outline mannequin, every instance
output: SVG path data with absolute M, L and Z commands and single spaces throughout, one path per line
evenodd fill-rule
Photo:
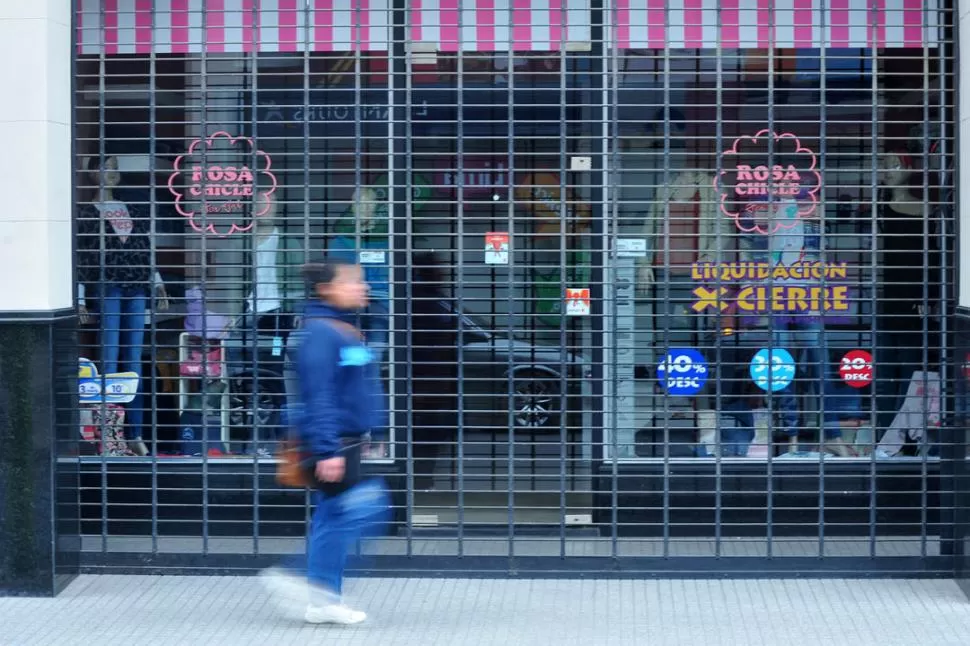
M 254 274 L 252 281 L 253 287 L 247 299 L 247 310 L 255 315 L 257 328 L 261 330 L 274 331 L 282 328 L 281 316 L 282 302 L 279 280 L 279 262 L 278 253 L 280 245 L 280 233 L 276 224 L 277 204 L 274 195 L 260 192 L 256 199 L 258 212 L 265 205 L 267 209 L 264 214 L 256 218 L 253 233 Z
M 698 262 L 726 262 L 725 253 L 731 247 L 732 235 L 718 211 L 718 197 L 714 188 L 714 175 L 704 170 L 685 170 L 673 176 L 669 185 L 664 189 L 658 188 L 658 197 L 651 206 L 643 223 L 642 234 L 648 241 L 654 241 L 651 250 L 638 264 L 638 287 L 641 297 L 647 295 L 655 280 L 655 267 L 664 267 L 666 254 L 668 257 L 671 274 L 689 274 L 691 264 Z M 671 224 L 666 229 L 669 239 L 665 241 L 665 220 Z
M 782 428 L 789 438 L 789 455 L 801 455 L 798 434 L 803 426 L 814 426 L 809 415 L 818 414 L 822 429 L 821 449 L 841 457 L 848 457 L 850 453 L 842 438 L 836 407 L 826 397 L 829 382 L 834 379 L 834 368 L 826 355 L 824 340 L 824 323 L 821 312 L 807 311 L 792 313 L 766 314 L 757 318 L 754 326 L 769 329 L 772 348 L 787 349 L 795 360 L 797 375 L 810 378 L 811 396 L 801 398 L 805 403 L 805 415 L 801 412 L 795 382 L 765 398 L 781 412 Z M 748 213 L 761 213 L 768 210 L 766 225 L 741 235 L 741 260 L 746 262 L 767 263 L 772 266 L 789 266 L 800 261 L 817 262 L 821 259 L 822 224 L 817 218 L 805 219 L 798 216 L 799 206 L 795 199 L 774 198 L 767 203 L 756 203 Z M 771 285 L 797 285 L 803 282 L 793 279 L 773 278 Z
M 932 306 L 939 301 L 938 275 L 941 258 L 932 236 L 928 248 L 924 236 L 924 207 L 921 196 L 914 195 L 911 186 L 914 172 L 911 159 L 903 152 L 890 152 L 882 157 L 880 168 L 885 191 L 878 212 L 881 275 L 878 281 L 876 366 L 874 370 L 878 436 L 890 427 L 903 402 L 913 372 L 923 370 L 923 336 L 924 302 Z M 923 265 L 928 260 L 931 279 L 924 283 Z M 935 324 L 930 317 L 930 335 L 935 334 Z M 934 359 L 928 357 L 931 371 Z M 928 347 L 936 345 L 931 338 Z
M 160 274 L 152 271 L 150 218 L 142 205 L 125 203 L 116 198 L 115 190 L 121 182 L 117 157 L 106 157 L 99 168 L 97 158 L 90 159 L 87 166 L 89 179 L 97 188 L 92 203 L 81 206 L 78 216 L 78 306 L 80 322 L 85 325 L 91 321 L 86 298 L 88 285 L 96 290 L 100 300 L 102 343 L 101 374 L 112 374 L 121 371 L 131 371 L 141 375 L 145 326 L 149 292 L 154 292 L 156 309 L 162 312 L 168 308 L 168 298 Z M 127 409 L 129 447 L 138 455 L 147 455 L 147 448 L 141 439 L 143 414 L 141 391 L 143 386 L 139 381 L 139 392 Z
M 658 146 L 663 140 L 656 138 L 632 138 L 627 141 L 627 151 L 643 154 L 628 156 L 647 169 L 624 168 L 622 191 L 636 203 L 642 204 L 640 234 L 647 242 L 648 253 L 636 262 L 636 294 L 641 301 L 637 308 L 637 315 L 655 317 L 653 322 L 639 325 L 644 330 L 664 329 L 656 332 L 641 332 L 636 342 L 638 346 L 652 349 L 648 357 L 638 356 L 638 361 L 657 365 L 664 347 L 692 347 L 700 329 L 713 326 L 719 316 L 714 312 L 698 314 L 689 309 L 692 289 L 697 286 L 690 279 L 692 264 L 699 262 L 727 262 L 733 243 L 732 229 L 719 212 L 713 172 L 700 168 L 705 165 L 702 154 L 685 155 L 679 144 L 671 157 L 673 164 L 686 159 L 687 168 L 665 171 Z M 717 424 L 710 421 L 706 426 L 701 421 L 717 419 L 709 397 L 699 396 L 690 403 L 691 413 L 680 412 L 673 415 L 696 414 L 700 442 L 716 444 Z M 655 425 L 660 426 L 657 416 L 664 415 L 665 406 L 656 393 L 637 392 L 638 409 L 649 411 Z M 684 140 L 675 139 L 670 142 L 671 148 Z
M 362 329 L 366 334 L 368 343 L 381 361 L 385 358 L 389 337 L 389 319 L 390 273 L 387 255 L 389 248 L 389 227 L 386 188 L 381 192 L 373 187 L 360 187 L 355 191 L 352 203 L 341 220 L 335 226 L 335 237 L 330 240 L 330 253 L 339 259 L 363 264 L 365 279 L 370 289 L 370 304 L 362 319 Z M 365 257 L 365 252 L 370 252 L 369 257 Z

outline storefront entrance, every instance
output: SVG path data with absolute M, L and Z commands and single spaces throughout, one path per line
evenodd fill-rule
M 408 440 L 397 445 L 409 458 L 414 526 L 462 533 L 468 529 L 508 536 L 511 524 L 558 534 L 562 526 L 591 522 L 591 349 L 594 345 L 588 292 L 599 232 L 593 230 L 591 142 L 599 130 L 599 114 L 592 113 L 592 85 L 587 62 L 574 56 L 539 54 L 512 59 L 475 52 L 437 61 L 438 74 L 425 77 L 415 73 L 402 111 L 413 116 L 403 129 L 402 171 L 408 191 L 394 210 L 395 254 L 406 259 L 392 309 L 400 329 L 393 353 L 396 374 L 408 376 L 394 382 L 403 428 L 411 428 Z M 579 306 L 563 308 L 563 288 L 587 290 Z

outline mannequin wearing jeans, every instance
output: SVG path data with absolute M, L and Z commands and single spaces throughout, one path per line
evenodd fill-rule
M 771 345 L 775 348 L 789 350 L 802 375 L 809 377 L 814 392 L 809 400 L 815 402 L 807 412 L 818 412 L 821 419 L 823 442 L 835 455 L 848 456 L 841 438 L 838 408 L 830 396 L 834 375 L 826 351 L 822 313 L 806 311 L 765 315 L 760 323 L 770 330 Z M 820 254 L 820 221 L 801 219 L 798 215 L 798 204 L 793 200 L 784 200 L 766 205 L 771 211 L 766 234 L 755 229 L 744 236 L 742 243 L 742 256 L 745 261 L 788 267 L 802 261 L 818 261 Z M 798 435 L 803 423 L 795 382 L 781 390 L 773 393 L 770 399 L 781 413 L 783 429 L 789 437 L 789 450 L 793 455 L 799 452 Z M 790 279 L 773 279 L 772 285 L 793 284 Z
M 149 218 L 142 205 L 126 203 L 115 196 L 115 189 L 120 181 L 117 158 L 107 156 L 101 165 L 91 170 L 91 181 L 99 186 L 94 202 L 81 206 L 78 218 L 78 306 L 81 323 L 86 324 L 90 320 L 86 300 L 87 286 L 96 287 L 101 307 L 102 375 L 131 370 L 141 377 L 141 372 L 148 296 L 153 284 L 158 294 L 158 306 L 160 310 L 168 309 L 167 296 L 159 274 L 151 270 L 151 228 Z M 144 385 L 139 380 L 139 389 L 127 412 L 129 448 L 141 455 L 148 453 L 142 439 L 143 402 L 141 393 Z

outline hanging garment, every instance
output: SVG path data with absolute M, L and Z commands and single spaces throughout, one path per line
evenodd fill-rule
M 282 307 L 278 273 L 278 254 L 280 235 L 278 229 L 273 228 L 270 234 L 260 239 L 254 250 L 255 258 L 255 272 L 253 282 L 253 289 L 249 298 L 249 307 L 251 312 L 262 313 L 278 310 Z
M 688 273 L 692 264 L 697 261 L 699 244 L 700 191 L 698 187 L 690 186 L 686 187 L 675 187 L 667 207 L 661 213 L 668 223 L 666 227 L 662 224 L 658 225 L 656 251 L 654 255 L 654 266 L 665 267 L 669 262 L 670 272 L 676 274 Z
M 203 290 L 199 287 L 192 287 L 186 291 L 187 309 L 187 314 L 185 318 L 185 330 L 195 337 L 213 340 L 223 339 L 226 335 L 231 321 L 230 317 L 212 312 L 203 307 Z
M 718 209 L 718 197 L 710 174 L 700 171 L 687 171 L 674 178 L 667 191 L 659 191 L 645 222 L 643 231 L 653 250 L 651 264 L 662 267 L 665 263 L 665 249 L 669 251 L 672 273 L 689 273 L 691 264 L 698 261 L 715 262 L 725 262 L 724 250 L 731 246 L 732 232 L 726 225 L 728 218 L 721 216 Z M 669 232 L 669 238 L 664 240 L 665 231 Z M 669 222 L 669 229 L 665 229 L 665 221 Z
M 941 385 L 939 372 L 914 371 L 910 380 L 902 406 L 880 440 L 877 449 L 891 457 L 899 454 L 907 440 L 918 443 L 922 442 L 927 428 L 940 426 L 941 420 Z

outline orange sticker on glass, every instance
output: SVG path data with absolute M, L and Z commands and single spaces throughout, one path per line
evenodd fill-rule
M 510 236 L 508 232 L 490 232 L 485 234 L 485 264 L 490 265 L 509 265 Z
M 589 316 L 591 307 L 590 288 L 566 288 L 566 314 L 569 316 Z

